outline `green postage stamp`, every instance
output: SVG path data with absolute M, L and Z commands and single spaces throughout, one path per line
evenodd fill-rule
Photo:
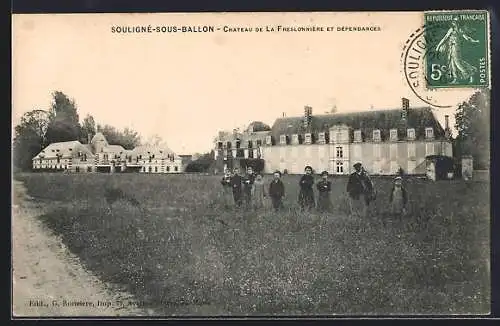
M 488 24 L 488 11 L 450 11 L 448 12 L 424 12 L 425 24 L 425 37 L 428 47 L 425 61 L 427 86 L 431 88 L 466 87 L 488 87 L 490 82 Z

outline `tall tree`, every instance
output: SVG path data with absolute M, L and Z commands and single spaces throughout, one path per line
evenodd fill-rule
M 13 160 L 14 166 L 22 170 L 30 170 L 32 166 L 32 158 L 36 155 L 47 145 L 46 134 L 50 119 L 50 115 L 49 112 L 42 110 L 34 110 L 24 114 L 21 119 L 20 123 L 16 126 L 14 132 L 15 132 L 13 144 Z
M 52 102 L 50 112 L 50 122 L 47 129 L 46 138 L 49 143 L 67 141 L 78 140 L 80 135 L 80 129 L 79 118 L 75 101 L 69 98 L 62 92 L 56 91 L 52 93 Z
M 93 116 L 89 114 L 87 114 L 87 115 L 82 122 L 81 128 L 80 131 L 81 131 L 80 138 L 82 143 L 90 143 L 89 138 L 93 136 L 96 132 L 96 124 L 95 120 Z
M 486 90 L 481 90 L 472 95 L 468 101 L 462 103 L 457 109 L 455 116 L 456 122 L 455 127 L 458 132 L 455 142 L 456 155 L 460 156 L 465 154 L 472 155 L 475 169 L 488 169 L 490 164 L 490 93 Z

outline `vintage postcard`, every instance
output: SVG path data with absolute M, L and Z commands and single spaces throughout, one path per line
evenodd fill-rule
M 81 14 L 15 14 L 12 18 L 12 136 L 13 140 L 12 249 L 12 317 L 44 317 L 315 316 L 488 315 L 491 309 L 490 264 L 490 15 L 485 9 L 418 12 L 357 12 Z

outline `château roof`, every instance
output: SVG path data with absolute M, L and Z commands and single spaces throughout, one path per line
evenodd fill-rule
M 402 108 L 394 109 L 374 110 L 345 113 L 339 113 L 316 115 L 312 115 L 311 120 L 310 129 L 306 130 L 304 126 L 304 116 L 278 118 L 273 125 L 271 135 L 277 140 L 281 134 L 293 135 L 291 134 L 303 134 L 309 132 L 315 134 L 328 131 L 331 126 L 344 124 L 351 128 L 351 134 L 355 130 L 362 130 L 362 136 L 370 139 L 372 136 L 372 131 L 376 129 L 380 129 L 382 140 L 389 138 L 390 129 L 397 129 L 399 137 L 406 137 L 406 132 L 407 128 L 414 128 L 416 139 L 420 139 L 425 137 L 425 127 L 432 127 L 434 130 L 434 137 L 439 138 L 444 137 L 444 130 L 434 115 L 430 107 L 422 107 L 418 108 L 410 108 L 408 112 L 406 120 L 402 120 Z
M 67 158 L 75 156 L 79 152 L 85 153 L 89 156 L 93 155 L 91 151 L 86 147 L 78 141 L 69 141 L 65 142 L 59 142 L 50 144 L 34 157 L 33 159 L 43 158 L 46 159 L 57 158 L 57 155 L 60 155 L 61 158 Z

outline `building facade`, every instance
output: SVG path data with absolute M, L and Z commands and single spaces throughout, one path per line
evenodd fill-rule
M 313 115 L 311 107 L 305 107 L 303 117 L 285 117 L 277 119 L 270 130 L 253 133 L 248 130 L 241 134 L 220 133 L 215 145 L 216 151 L 220 157 L 218 162 L 230 162 L 234 156 L 248 158 L 251 150 L 265 161 L 264 172 L 269 173 L 277 170 L 294 174 L 303 173 L 304 167 L 309 165 L 319 172 L 325 170 L 334 175 L 345 175 L 353 172 L 353 165 L 357 162 L 361 162 L 369 173 L 376 175 L 393 175 L 401 168 L 408 174 L 426 174 L 426 157 L 434 155 L 453 156 L 450 132 L 447 115 L 444 129 L 440 124 L 429 107 L 410 108 L 408 100 L 403 99 L 401 108 L 360 112 Z M 248 134 L 254 135 L 251 140 Z
M 126 150 L 122 146 L 118 145 L 109 144 L 105 137 L 102 133 L 98 132 L 92 138 L 89 144 L 82 144 L 78 141 L 60 142 L 51 144 L 44 149 L 33 158 L 33 170 L 38 171 L 94 172 L 130 172 L 153 173 L 179 173 L 183 172 L 185 166 L 182 159 L 171 150 L 165 146 L 139 146 L 131 150 Z

